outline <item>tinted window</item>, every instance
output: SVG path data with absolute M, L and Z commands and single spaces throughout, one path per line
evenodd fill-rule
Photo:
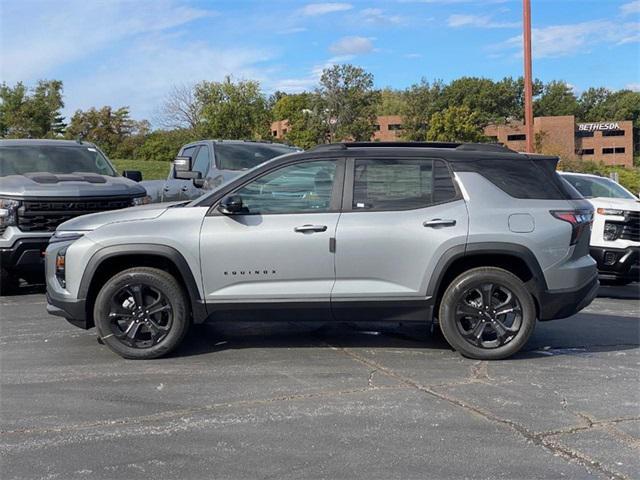
M 193 162 L 192 170 L 194 171 L 201 172 L 204 177 L 208 171 L 209 167 L 209 149 L 206 145 L 202 145 L 199 150 Z
M 215 154 L 218 167 L 222 170 L 243 170 L 250 169 L 266 161 L 281 155 L 297 151 L 298 150 L 284 145 L 274 144 L 263 144 L 247 142 L 247 143 L 228 144 L 220 143 L 215 144 Z
M 456 192 L 450 174 L 444 163 L 440 161 L 420 160 L 363 159 L 355 161 L 353 197 L 353 209 L 402 210 L 420 208 L 455 198 Z
M 598 197 L 635 199 L 635 197 L 622 187 L 612 180 L 602 177 L 603 178 L 590 177 L 578 175 L 563 175 L 563 178 L 569 182 L 574 187 L 585 197 L 589 198 Z
M 35 145 L 31 146 L 16 146 L 0 147 L 0 176 L 17 175 L 38 172 L 46 172 L 54 174 L 89 173 L 111 176 L 116 176 L 115 172 L 107 160 L 96 148 L 85 146 L 56 146 Z
M 241 196 L 245 206 L 250 214 L 297 213 L 316 213 L 329 211 L 336 168 L 336 163 L 332 161 L 315 161 L 288 166 L 262 176 L 233 193 Z
M 189 156 L 193 157 L 194 154 L 197 147 L 198 146 L 193 146 L 185 148 L 184 149 L 181 154 L 181 156 Z

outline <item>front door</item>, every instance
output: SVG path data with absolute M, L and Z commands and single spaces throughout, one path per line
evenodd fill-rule
M 204 220 L 201 232 L 201 257 L 204 286 L 207 304 L 214 310 L 228 304 L 242 305 L 260 303 L 317 305 L 329 311 L 330 294 L 335 280 L 334 261 L 330 239 L 334 236 L 339 217 L 339 205 L 342 192 L 343 160 L 313 160 L 287 165 L 268 172 L 230 193 L 240 196 L 246 210 L 243 214 L 224 215 L 215 207 Z
M 446 250 L 452 247 L 465 245 L 468 231 L 468 217 L 465 203 L 458 192 L 446 164 L 442 160 L 422 159 L 382 159 L 350 159 L 345 184 L 345 203 L 336 234 L 336 281 L 332 294 L 332 305 L 334 314 L 338 320 L 372 320 L 376 319 L 403 320 L 426 320 L 429 306 L 426 292 L 428 283 L 439 259 Z

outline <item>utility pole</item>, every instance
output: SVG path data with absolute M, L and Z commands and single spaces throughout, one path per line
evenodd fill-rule
M 525 113 L 524 118 L 526 129 L 526 149 L 527 153 L 534 153 L 534 139 L 533 100 L 532 58 L 531 35 L 531 7 L 530 0 L 523 0 L 523 10 L 524 64 L 524 91 Z

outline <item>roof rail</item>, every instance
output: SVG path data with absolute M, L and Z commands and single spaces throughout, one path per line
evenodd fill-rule
M 386 142 L 346 142 L 327 144 L 321 144 L 316 146 L 311 149 L 313 151 L 324 151 L 345 150 L 349 148 L 367 148 L 371 147 L 378 148 L 403 147 L 420 148 L 453 149 L 463 151 L 480 151 L 502 153 L 515 152 L 499 143 L 469 143 L 447 142 L 390 142 Z

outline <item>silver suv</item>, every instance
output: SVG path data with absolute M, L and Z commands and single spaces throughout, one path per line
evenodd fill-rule
M 557 158 L 519 154 L 500 146 L 446 143 L 340 143 L 278 157 L 254 169 L 193 202 L 155 205 L 89 215 L 62 224 L 52 239 L 46 253 L 48 311 L 84 328 L 95 326 L 100 340 L 124 358 L 147 359 L 167 354 L 179 345 L 191 324 L 226 319 L 272 320 L 395 321 L 438 322 L 447 341 L 463 355 L 478 359 L 502 359 L 519 351 L 533 332 L 536 321 L 568 317 L 592 302 L 598 287 L 596 264 L 589 254 L 589 233 L 594 210 L 555 170 Z

